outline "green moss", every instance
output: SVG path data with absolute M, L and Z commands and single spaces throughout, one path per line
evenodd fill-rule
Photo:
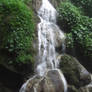
M 16 63 L 16 62 L 19 63 L 23 63 L 27 62 L 26 63 L 31 61 L 32 63 L 33 59 L 34 52 L 32 43 L 34 38 L 34 26 L 35 26 L 33 18 L 34 14 L 33 14 L 32 10 L 31 10 L 22 2 L 18 0 L 1 0 L 0 3 L 0 55 L 3 59 L 4 58 L 5 62 Z M 0 61 L 1 63 L 1 59 Z
M 76 64 L 75 59 L 73 57 L 66 55 L 65 55 L 61 57 L 61 60 L 60 67 L 64 74 L 67 80 L 70 85 L 76 85 L 74 86 L 79 87 L 80 86 L 79 83 L 80 82 L 79 79 L 80 73 L 79 75 L 78 66 Z M 77 74 L 77 75 L 76 76 L 76 74 Z
M 72 85 L 68 87 L 68 91 L 71 92 L 81 92 Z

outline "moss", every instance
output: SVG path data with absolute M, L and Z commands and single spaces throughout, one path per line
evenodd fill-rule
M 0 47 L 0 57 L 2 57 L 0 61 L 0 62 L 3 61 L 1 62 L 10 64 L 21 63 L 26 63 L 31 61 L 33 64 L 33 59 L 34 51 L 33 47 L 32 43 L 33 45 L 33 40 L 35 36 L 34 30 L 35 30 L 34 28 L 35 24 L 33 18 L 34 15 L 32 10 L 31 10 L 22 2 L 18 0 L 1 0 L 0 3 L 0 44 L 1 42 Z
M 65 55 L 61 57 L 61 60 L 60 67 L 64 74 L 67 80 L 70 85 L 76 85 L 74 86 L 79 87 L 79 81 L 80 83 L 79 78 L 79 72 L 77 68 L 78 68 L 75 62 L 75 59 L 74 58 L 67 55 Z M 76 74 L 77 74 L 77 75 L 76 76 Z
M 69 84 L 68 91 L 69 92 L 81 92 L 77 89 L 72 85 L 70 86 Z
M 67 81 L 69 85 L 73 85 L 76 89 L 77 87 L 77 89 L 90 83 L 91 81 L 90 73 L 88 73 L 86 69 L 81 65 L 77 59 L 69 55 L 65 54 L 62 56 L 61 57 L 60 68 L 63 72 Z

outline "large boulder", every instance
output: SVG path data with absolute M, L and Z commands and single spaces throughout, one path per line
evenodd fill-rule
M 73 57 L 66 54 L 64 54 L 63 56 L 62 54 L 60 61 L 61 59 L 60 66 L 60 67 L 64 74 L 68 82 L 68 84 L 73 85 L 78 88 L 82 86 L 84 86 L 90 83 L 91 81 L 91 74 L 80 64 L 78 60 Z
M 60 71 L 61 70 L 56 69 L 55 70 L 51 70 L 47 71 L 46 75 L 43 77 L 41 77 L 37 75 L 32 78 L 31 78 L 24 84 L 20 90 L 20 92 L 25 92 L 23 91 L 28 92 L 64 92 L 64 90 L 67 90 L 67 85 L 65 81 L 64 82 L 64 77 Z
M 16 72 L 12 71 L 1 65 L 0 66 L 0 92 L 17 92 L 22 84 L 23 82 L 23 76 L 20 74 Z

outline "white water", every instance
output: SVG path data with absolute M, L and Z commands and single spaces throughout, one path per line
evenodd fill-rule
M 39 48 L 39 57 L 40 57 L 39 61 L 40 63 L 37 67 L 38 75 L 39 73 L 41 77 L 42 76 L 45 74 L 46 70 L 50 68 L 50 69 L 54 69 L 58 67 L 59 62 L 57 58 L 57 54 L 58 55 L 55 50 L 56 45 L 58 44 L 58 40 L 62 40 L 61 41 L 65 39 L 65 37 L 63 33 L 56 24 L 56 20 L 57 12 L 53 6 L 52 6 L 48 0 L 42 0 L 42 5 L 39 11 L 38 10 L 38 15 L 41 21 L 38 25 L 38 32 Z M 58 38 L 57 36 L 58 34 Z
M 64 92 L 67 92 L 67 84 L 65 79 L 62 73 L 59 69 L 56 68 L 58 68 L 59 62 L 58 58 L 57 60 L 58 54 L 55 49 L 56 47 L 56 45 L 57 47 L 59 43 L 62 44 L 63 50 L 65 49 L 64 45 L 63 41 L 64 43 L 65 38 L 64 34 L 59 28 L 56 24 L 57 11 L 56 10 L 51 4 L 49 1 L 50 0 L 42 0 L 42 5 L 38 12 L 38 15 L 41 21 L 38 25 L 38 40 L 39 46 L 38 44 L 39 54 L 39 58 L 38 60 L 39 64 L 37 66 L 36 70 L 38 75 L 42 76 L 46 76 L 45 75 L 47 71 L 53 69 L 51 70 L 57 69 L 60 75 L 61 76 L 61 80 L 63 81 L 64 88 Z M 20 90 L 20 92 L 25 92 L 26 84 L 27 86 L 28 81 L 30 81 L 29 79 L 22 87 Z M 34 86 L 34 92 L 37 92 L 36 88 Z

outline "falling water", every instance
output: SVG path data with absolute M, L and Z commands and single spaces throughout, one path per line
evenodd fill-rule
M 39 10 L 38 13 L 38 15 L 41 21 L 38 25 L 38 44 L 39 42 L 38 47 L 39 52 L 38 54 L 39 58 L 38 61 L 39 63 L 36 68 L 37 74 L 40 76 L 45 76 L 45 75 L 48 69 L 49 70 L 53 70 L 55 69 L 59 71 L 61 78 L 62 82 L 63 80 L 64 88 L 64 92 L 66 92 L 67 88 L 67 84 L 65 79 L 62 73 L 59 69 L 57 69 L 59 64 L 59 60 L 57 58 L 59 54 L 57 53 L 55 48 L 59 46 L 59 44 L 62 44 L 63 50 L 65 49 L 64 44 L 65 37 L 64 34 L 59 28 L 56 24 L 57 11 L 56 10 L 51 4 L 49 1 L 50 0 L 42 0 L 42 5 Z M 26 92 L 23 90 L 24 91 L 21 91 L 23 88 L 25 89 L 25 87 L 27 83 L 25 83 L 23 87 L 22 85 L 22 89 L 19 91 L 21 92 Z M 34 86 L 34 92 L 37 92 L 36 88 Z
M 57 58 L 57 54 L 58 55 L 55 50 L 56 45 L 58 44 L 58 40 L 64 42 L 62 41 L 66 38 L 65 37 L 63 33 L 58 27 L 56 24 L 56 20 L 57 12 L 53 6 L 52 6 L 48 0 L 42 0 L 42 5 L 39 11 L 38 10 L 38 15 L 41 21 L 38 25 L 38 32 L 39 48 L 39 58 L 40 56 L 39 61 L 40 63 L 37 67 L 38 75 L 39 73 L 42 77 L 44 75 L 47 69 L 54 69 L 58 67 L 59 62 Z

